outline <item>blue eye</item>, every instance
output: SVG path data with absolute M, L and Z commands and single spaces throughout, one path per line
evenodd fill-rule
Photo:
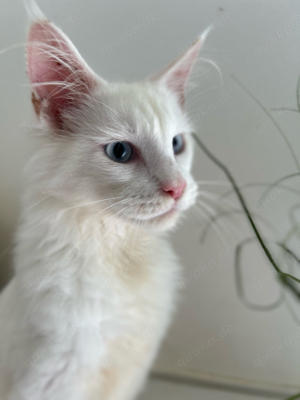
M 180 133 L 173 138 L 173 146 L 174 154 L 176 155 L 181 153 L 184 149 L 184 140 L 182 135 Z
M 123 163 L 127 162 L 131 159 L 133 154 L 133 150 L 130 144 L 126 142 L 115 142 L 113 143 L 109 143 L 109 144 L 105 146 L 105 151 L 107 156 L 111 159 L 116 162 Z

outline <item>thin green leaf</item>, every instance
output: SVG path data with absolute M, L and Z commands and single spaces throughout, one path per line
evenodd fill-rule
M 207 156 L 209 158 L 224 172 L 228 179 L 231 183 L 234 189 L 244 211 L 249 222 L 265 254 L 269 260 L 271 264 L 278 273 L 282 283 L 288 287 L 299 300 L 300 298 L 300 293 L 296 286 L 288 279 L 290 279 L 299 283 L 300 283 L 299 279 L 289 274 L 285 273 L 278 267 L 269 250 L 265 244 L 252 218 L 251 214 L 242 194 L 239 189 L 234 178 L 228 168 L 212 154 L 195 133 L 192 133 L 193 137 L 198 145 Z

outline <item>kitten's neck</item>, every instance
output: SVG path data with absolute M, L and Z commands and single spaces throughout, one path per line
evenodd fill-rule
M 115 253 L 117 249 L 131 248 L 133 250 L 141 246 L 145 246 L 147 242 L 152 240 L 157 237 L 157 234 L 148 230 L 137 224 L 131 222 L 112 213 L 104 212 L 96 212 L 87 208 L 79 208 L 73 215 L 72 220 L 77 221 L 77 225 L 80 236 L 80 242 L 83 243 L 83 242 L 96 240 L 97 241 L 108 250 L 113 250 Z
M 78 208 L 66 211 L 66 207 L 55 199 L 47 199 L 30 213 L 22 212 L 22 219 L 17 235 L 17 245 L 15 251 L 15 267 L 19 290 L 23 291 L 23 300 L 27 299 L 31 305 L 32 298 L 36 299 L 30 313 L 36 318 L 40 315 L 41 319 L 46 312 L 49 323 L 47 329 L 51 330 L 57 317 L 58 310 L 62 314 L 65 328 L 75 323 L 72 315 L 77 315 L 78 323 L 86 318 L 86 310 L 94 310 L 89 317 L 87 323 L 92 323 L 102 317 L 95 305 L 99 305 L 108 292 L 110 298 L 116 294 L 115 290 L 121 286 L 128 287 L 128 291 L 146 278 L 150 260 L 157 255 L 158 249 L 157 235 L 137 226 L 131 225 L 108 214 L 94 214 L 88 209 Z
M 124 257 L 135 258 L 146 252 L 155 245 L 158 235 L 142 227 L 128 222 L 124 219 L 106 212 L 101 212 L 88 206 L 71 208 L 60 200 L 53 198 L 49 198 L 29 212 L 22 212 L 22 222 L 18 234 L 22 236 L 20 243 L 25 246 L 24 251 L 29 252 L 31 247 L 42 266 L 37 265 L 36 269 L 41 268 L 45 265 L 63 258 L 66 253 L 74 250 L 79 252 L 83 260 L 88 259 L 97 254 L 102 260 L 103 264 L 108 260 L 116 265 L 122 264 Z M 17 260 L 16 267 L 22 269 L 31 268 L 30 264 L 27 266 Z M 48 258 L 45 254 L 51 254 Z

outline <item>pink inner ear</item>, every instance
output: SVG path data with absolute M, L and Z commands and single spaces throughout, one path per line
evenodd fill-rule
M 98 82 L 95 76 L 85 63 L 73 45 L 64 34 L 48 21 L 40 21 L 32 24 L 28 37 L 27 53 L 28 73 L 31 84 L 43 84 L 38 86 L 33 85 L 33 91 L 38 101 L 47 100 L 47 109 L 45 110 L 52 123 L 56 125 L 61 125 L 61 111 L 70 106 L 75 106 L 82 96 L 97 86 Z
M 173 68 L 169 72 L 166 77 L 166 83 L 170 88 L 176 92 L 181 96 L 184 96 L 184 92 L 186 87 L 187 82 L 193 66 L 197 58 L 201 46 L 201 42 L 199 39 L 178 61 Z
M 149 78 L 151 81 L 155 81 L 162 84 L 166 86 L 177 95 L 182 106 L 184 105 L 184 94 L 186 86 L 189 76 L 196 61 L 198 54 L 203 43 L 203 41 L 200 37 L 185 53 L 174 60 L 166 67 L 156 73 Z

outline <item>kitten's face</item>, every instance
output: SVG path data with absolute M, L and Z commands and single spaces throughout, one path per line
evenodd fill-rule
M 85 184 L 86 201 L 112 199 L 94 204 L 95 210 L 104 210 L 108 213 L 136 224 L 166 228 L 173 226 L 180 213 L 194 203 L 197 187 L 190 173 L 192 158 L 192 140 L 185 116 L 176 98 L 163 88 L 150 83 L 131 85 L 107 85 L 99 94 L 99 105 L 94 97 L 92 101 L 94 107 L 90 107 L 90 120 L 92 124 L 82 125 L 77 134 L 72 135 L 74 150 L 77 156 L 75 161 Z M 80 131 L 89 132 L 85 135 L 79 135 Z
M 88 207 L 95 213 L 102 212 L 131 223 L 165 229 L 174 225 L 180 213 L 194 203 L 196 196 L 196 185 L 190 173 L 192 158 L 192 143 L 189 125 L 184 112 L 184 91 L 188 77 L 202 43 L 200 39 L 183 54 L 165 68 L 141 83 L 131 84 L 114 84 L 108 83 L 91 71 L 67 37 L 51 23 L 45 20 L 38 20 L 32 24 L 28 37 L 27 54 L 28 73 L 32 86 L 34 108 L 41 122 L 45 140 L 49 140 L 49 158 L 44 161 L 47 173 L 58 179 L 60 174 L 74 169 L 78 171 L 76 183 L 67 190 L 59 191 L 59 195 L 74 206 L 89 203 Z

